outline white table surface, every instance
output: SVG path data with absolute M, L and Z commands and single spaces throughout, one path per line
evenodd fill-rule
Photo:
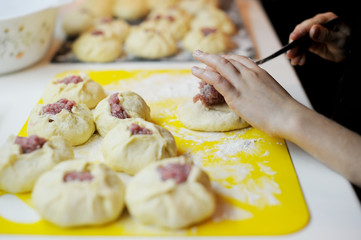
M 331 240 L 336 239 L 361 240 L 361 211 L 360 204 L 349 182 L 339 175 L 323 165 L 294 144 L 287 142 L 288 147 L 310 214 L 310 220 L 306 227 L 296 233 L 276 236 L 253 236 L 227 237 L 227 239 L 307 239 L 324 239 Z M 3 144 L 10 134 L 17 134 L 27 118 L 31 109 L 38 101 L 46 84 L 55 74 L 66 70 L 79 69 L 104 70 L 108 69 L 165 68 L 190 68 L 195 63 L 136 63 L 109 63 L 105 65 L 99 64 L 50 64 L 50 58 L 59 46 L 60 41 L 55 39 L 50 51 L 42 61 L 31 67 L 18 72 L 0 76 L 0 144 Z M 260 57 L 265 57 L 282 46 L 264 10 L 258 0 L 240 0 L 243 17 L 249 29 Z M 262 66 L 296 99 L 303 104 L 311 108 L 310 103 L 304 91 L 294 70 L 283 55 Z M 119 239 L 119 237 L 64 237 L 0 235 L 0 239 Z M 144 239 L 144 237 L 120 237 L 123 239 Z M 184 237 L 184 239 L 197 239 L 197 237 Z

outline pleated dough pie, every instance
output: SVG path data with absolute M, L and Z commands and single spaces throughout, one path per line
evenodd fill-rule
M 61 136 L 72 145 L 79 145 L 84 143 L 91 137 L 95 130 L 95 125 L 93 119 L 92 113 L 84 104 L 80 104 L 76 103 L 71 109 L 71 112 L 63 108 L 58 114 L 43 114 L 43 107 L 47 106 L 44 104 L 39 104 L 34 107 L 31 112 L 29 118 L 27 130 L 28 135 L 32 135 L 35 134 L 39 136 L 47 139 L 53 136 Z
M 195 17 L 191 23 L 191 29 L 213 28 L 219 29 L 225 33 L 231 35 L 235 33 L 236 31 L 236 27 L 232 21 L 226 13 L 220 9 L 213 7 L 209 7 L 202 9 Z
M 148 121 L 150 120 L 150 107 L 146 103 L 143 98 L 134 92 L 128 91 L 124 92 L 116 93 L 119 100 L 119 106 L 121 106 L 128 116 L 130 118 L 142 118 Z M 94 122 L 95 122 L 98 133 L 102 136 L 105 137 L 108 132 L 124 120 L 113 115 L 111 111 L 111 105 L 109 101 L 112 96 L 113 95 L 109 95 L 109 96 L 102 100 L 93 111 Z
M 132 178 L 127 186 L 125 199 L 127 208 L 132 216 L 144 223 L 174 229 L 183 228 L 200 222 L 208 218 L 214 213 L 215 207 L 215 198 L 211 188 L 210 180 L 207 174 L 199 168 L 188 163 L 184 156 L 171 159 L 167 159 L 149 165 Z
M 214 28 L 204 28 L 200 29 L 194 29 L 187 33 L 183 40 L 183 46 L 186 51 L 192 52 L 198 49 L 208 53 L 212 53 L 214 54 L 227 52 L 235 47 L 235 44 L 233 43 L 228 35 L 218 29 Z
M 172 37 L 170 33 L 166 32 L 161 32 L 151 28 L 139 27 L 133 27 L 125 42 L 124 48 L 127 53 L 137 57 L 149 59 L 157 59 L 170 56 L 175 54 L 178 50 L 177 44 L 176 40 Z
M 130 27 L 128 23 L 125 21 L 121 19 L 104 18 L 100 18 L 95 20 L 94 27 L 92 30 L 98 30 L 103 32 L 105 36 L 111 36 L 113 35 L 123 42 L 126 38 L 130 31 Z
M 53 103 L 62 98 L 65 98 L 70 100 L 74 100 L 75 102 L 84 104 L 91 109 L 95 107 L 100 101 L 106 97 L 106 94 L 103 88 L 100 84 L 89 78 L 89 76 L 85 73 L 81 73 L 77 74 L 70 74 L 63 78 L 56 78 L 49 82 L 44 91 L 43 96 L 43 103 Z
M 181 0 L 178 4 L 179 8 L 180 7 L 192 15 L 195 15 L 200 11 L 205 8 L 209 6 L 217 7 L 218 5 L 218 0 Z
M 191 15 L 190 15 L 182 9 L 177 7 L 170 7 L 166 8 L 157 8 L 152 11 L 147 18 L 141 25 L 143 27 L 148 29 L 152 29 L 156 30 L 160 32 L 167 32 L 171 34 L 171 36 L 177 40 L 181 40 L 190 29 L 190 25 Z
M 178 106 L 178 117 L 181 123 L 187 128 L 192 130 L 205 131 L 228 131 L 232 130 L 241 129 L 249 126 L 249 124 L 241 118 L 229 108 L 228 104 L 220 104 L 206 107 L 198 100 L 195 104 L 193 101 L 189 101 L 183 103 Z
M 124 207 L 124 186 L 120 179 L 115 172 L 102 163 L 89 163 L 84 160 L 73 160 L 58 164 L 53 170 L 47 172 L 40 177 L 36 183 L 32 195 L 32 202 L 35 208 L 45 220 L 62 227 L 72 227 L 90 225 L 98 225 L 110 222 L 118 218 Z
M 53 168 L 58 163 L 64 160 L 71 159 L 74 157 L 73 149 L 69 143 L 65 141 L 62 137 L 56 136 L 50 138 L 39 148 L 29 153 L 23 153 L 21 146 L 15 143 L 15 136 L 10 136 L 5 144 L 0 149 L 0 189 L 8 192 L 17 193 L 32 191 L 34 184 L 41 174 Z
M 111 17 L 112 15 L 112 11 L 114 4 L 114 0 L 84 0 L 80 5 L 80 7 L 89 11 L 96 17 Z
M 80 35 L 75 41 L 72 47 L 73 52 L 79 60 L 86 62 L 110 62 L 115 60 L 121 56 L 122 52 L 122 41 L 117 37 L 113 35 L 109 36 L 104 32 L 100 30 L 94 29 L 94 30 L 86 32 Z
M 110 131 L 104 138 L 102 142 L 101 150 L 106 164 L 114 169 L 114 170 L 124 172 L 131 175 L 135 174 L 150 163 L 166 158 L 176 156 L 177 152 L 176 144 L 173 135 L 166 129 L 162 127 L 146 121 L 140 118 L 131 118 L 125 120 Z
M 149 8 L 146 2 L 146 0 L 115 0 L 114 8 L 113 9 L 113 13 L 116 17 L 130 21 L 134 21 L 139 20 L 145 17 L 149 12 Z
M 62 20 L 62 26 L 67 36 L 76 36 L 88 30 L 93 24 L 93 20 L 95 17 L 91 12 L 85 9 L 79 8 L 72 10 L 65 14 L 63 19 Z

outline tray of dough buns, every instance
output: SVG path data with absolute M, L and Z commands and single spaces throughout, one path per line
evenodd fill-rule
M 39 103 L 34 106 L 27 121 L 17 136 L 11 136 L 0 150 L 0 234 L 112 236 L 218 236 L 273 235 L 292 233 L 302 229 L 308 223 L 309 213 L 284 140 L 271 137 L 250 126 L 231 111 L 225 103 L 203 106 L 205 86 L 186 69 L 94 71 L 68 71 L 57 74 L 44 89 L 44 93 Z
M 233 53 L 247 56 L 251 58 L 255 57 L 255 52 L 250 38 L 244 26 L 236 4 L 233 0 L 220 1 L 214 0 L 86 0 L 74 6 L 64 13 L 61 21 L 66 37 L 65 41 L 52 59 L 52 63 L 81 62 L 113 62 L 136 61 L 190 61 L 194 60 L 191 53 L 197 49 L 212 53 Z

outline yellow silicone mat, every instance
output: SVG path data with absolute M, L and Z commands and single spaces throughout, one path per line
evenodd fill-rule
M 191 155 L 195 164 L 201 167 L 209 174 L 212 181 L 212 186 L 217 195 L 217 210 L 211 218 L 199 224 L 186 229 L 176 230 L 169 230 L 143 225 L 130 217 L 126 211 L 116 221 L 99 227 L 60 228 L 42 219 L 31 206 L 31 197 L 30 193 L 22 194 L 10 194 L 0 191 L 0 233 L 17 234 L 64 235 L 161 236 L 230 236 L 253 235 L 277 235 L 295 232 L 306 226 L 309 220 L 309 213 L 284 139 L 273 138 L 258 130 L 251 127 L 245 129 L 222 133 L 212 132 L 200 132 L 188 130 L 182 126 L 177 117 L 177 106 L 183 101 L 190 100 L 198 90 L 198 79 L 192 76 L 188 69 L 176 70 L 86 71 L 92 79 L 100 83 L 109 94 L 115 91 L 134 91 L 141 95 L 151 108 L 152 121 L 170 130 L 175 137 L 179 154 L 187 153 Z M 102 139 L 98 134 L 94 134 L 92 138 L 85 144 L 74 148 L 77 157 L 86 157 L 91 161 L 102 161 L 99 145 Z M 25 123 L 19 135 L 27 136 Z M 79 71 L 70 71 L 57 74 L 58 77 Z

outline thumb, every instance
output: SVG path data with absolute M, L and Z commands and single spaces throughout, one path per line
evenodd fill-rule
M 310 33 L 309 33 L 312 40 L 319 43 L 328 43 L 333 42 L 335 37 L 332 32 L 332 31 L 318 24 L 317 25 L 313 25 L 310 30 Z

